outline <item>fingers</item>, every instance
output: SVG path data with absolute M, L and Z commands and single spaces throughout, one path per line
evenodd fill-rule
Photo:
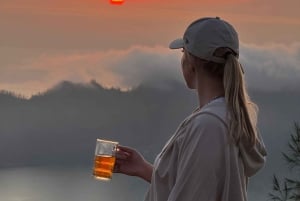
M 120 169 L 122 169 L 122 165 L 124 164 L 126 160 L 128 160 L 132 152 L 129 151 L 132 149 L 122 146 L 118 145 L 116 153 L 116 159 L 113 171 L 115 173 L 125 173 Z
M 127 160 L 128 159 L 136 153 L 136 150 L 132 148 L 124 146 L 118 145 L 116 153 L 116 158 L 119 159 Z
M 118 151 L 119 150 L 130 153 L 131 154 L 135 152 L 136 152 L 136 150 L 132 148 L 126 146 L 118 145 L 117 149 L 118 147 Z
M 132 157 L 130 157 L 134 154 L 134 150 L 131 148 L 123 146 L 118 145 L 116 155 L 116 159 L 113 171 L 115 173 L 119 173 L 128 174 L 128 166 L 129 164 L 129 167 L 132 162 Z
M 126 165 L 124 160 L 117 160 L 115 163 L 113 171 L 115 173 L 124 173 L 123 166 Z
M 127 152 L 123 152 L 125 151 L 118 150 L 116 153 L 116 159 L 119 160 L 117 159 L 125 160 L 129 158 L 130 156 L 131 155 Z
M 114 173 L 121 173 L 120 170 L 120 164 L 118 164 L 116 163 L 113 170 Z

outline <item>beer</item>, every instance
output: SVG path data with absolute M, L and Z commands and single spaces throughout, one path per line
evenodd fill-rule
M 94 161 L 94 165 L 93 174 L 96 179 L 106 180 L 110 180 L 112 176 L 112 172 L 114 167 L 115 161 L 115 156 L 107 155 L 96 155 Z
M 105 140 L 97 139 L 95 152 L 94 165 L 93 172 L 94 178 L 102 180 L 110 180 L 112 177 L 112 175 L 116 159 L 115 156 L 117 150 L 118 142 L 109 141 Z

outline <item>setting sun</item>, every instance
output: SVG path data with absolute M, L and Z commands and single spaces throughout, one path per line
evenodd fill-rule
M 122 5 L 124 2 L 124 0 L 110 0 L 110 3 L 114 5 Z

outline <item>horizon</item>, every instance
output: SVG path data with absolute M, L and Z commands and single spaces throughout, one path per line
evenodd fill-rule
M 116 86 L 105 86 L 101 84 L 101 83 L 94 79 L 92 79 L 88 82 L 75 82 L 67 80 L 62 80 L 52 86 L 48 88 L 43 91 L 41 91 L 28 95 L 27 95 L 13 91 L 2 89 L 0 90 L 0 94 L 9 95 L 20 99 L 29 100 L 33 98 L 34 97 L 41 96 L 45 95 L 49 93 L 52 93 L 58 90 L 58 91 L 65 85 L 72 85 L 73 87 L 91 89 L 95 89 L 100 88 L 104 90 L 113 91 L 118 91 L 124 93 L 129 93 L 138 89 L 141 87 L 146 87 L 151 88 L 154 90 L 163 90 L 161 91 L 168 90 L 172 88 L 173 88 L 172 83 L 176 83 L 181 85 L 186 88 L 185 83 L 181 82 L 183 81 L 173 80 L 166 80 L 166 84 L 164 88 L 157 87 L 157 85 L 153 85 L 150 83 L 141 83 L 133 87 L 127 88 L 123 88 Z M 281 89 L 267 90 L 248 87 L 247 88 L 248 92 L 277 93 L 296 93 L 300 92 L 300 88 L 289 88 Z M 194 90 L 191 90 L 187 88 L 187 90 L 192 91 L 190 92 L 195 93 Z M 169 82 L 167 81 L 171 81 L 171 83 Z

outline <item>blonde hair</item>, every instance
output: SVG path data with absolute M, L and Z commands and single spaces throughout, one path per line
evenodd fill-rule
M 230 136 L 238 143 L 243 136 L 242 135 L 246 136 L 252 145 L 256 144 L 257 136 L 256 128 L 258 108 L 256 104 L 252 102 L 248 94 L 245 84 L 243 71 L 241 66 L 237 59 L 233 54 L 229 54 L 226 59 L 227 59 L 224 67 L 223 84 L 225 92 L 225 98 L 227 105 L 229 108 L 231 120 L 230 119 L 229 130 Z
M 224 94 L 229 113 L 230 118 L 229 125 L 229 136 L 237 145 L 244 136 L 254 147 L 257 140 L 257 127 L 256 129 L 258 108 L 255 103 L 251 101 L 247 91 L 244 79 L 243 69 L 233 51 L 228 48 L 219 48 L 215 53 L 216 56 L 220 56 L 226 59 L 226 64 L 221 64 L 201 59 L 187 52 L 186 56 L 189 61 L 193 65 L 199 66 L 200 62 L 201 62 L 204 69 L 211 75 L 223 80 Z

